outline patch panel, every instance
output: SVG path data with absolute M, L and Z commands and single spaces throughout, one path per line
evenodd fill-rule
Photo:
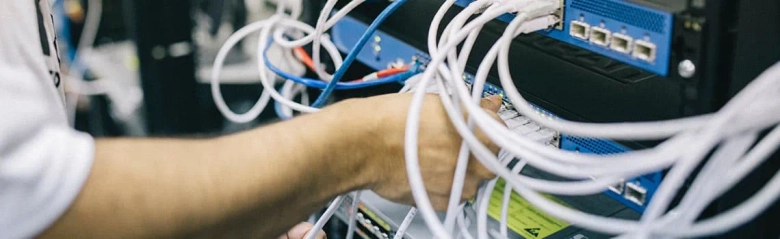
M 394 63 L 399 59 L 414 59 L 424 64 L 429 61 L 428 55 L 412 46 L 382 32 L 375 33 L 382 38 L 383 52 L 380 52 L 381 58 L 376 58 L 373 49 L 366 48 L 358 54 L 357 60 L 374 69 L 386 69 L 388 64 Z M 606 195 L 638 212 L 643 212 L 647 201 L 651 200 L 652 196 L 661 180 L 661 171 L 633 179 L 626 179 L 625 185 L 614 185 L 612 189 L 605 191 Z M 583 138 L 556 134 L 556 139 L 553 144 L 563 149 L 582 153 L 611 154 L 629 151 L 630 149 L 612 141 L 607 140 Z M 333 37 L 335 45 L 343 52 L 349 51 L 352 45 L 356 43 L 362 33 L 366 29 L 367 25 L 351 17 L 347 16 L 336 24 L 333 28 Z M 506 96 L 501 88 L 488 82 L 484 89 L 486 95 L 501 95 L 504 101 L 504 108 L 512 109 L 511 101 Z M 554 120 L 557 116 L 539 107 L 535 107 L 538 113 Z M 469 87 L 473 80 L 472 76 L 467 74 L 462 77 L 464 81 Z M 629 184 L 633 184 L 631 194 L 626 198 L 626 193 Z M 644 190 L 644 199 L 637 194 L 633 194 L 636 190 L 641 191 Z M 612 34 L 612 43 L 614 46 L 615 36 L 621 37 L 622 33 Z M 590 45 L 590 43 L 580 40 L 576 40 Z M 543 132 L 540 127 L 537 132 Z
M 363 203 L 359 203 L 356 218 L 356 225 L 364 238 L 377 239 L 389 239 L 393 234 L 390 225 L 374 212 L 366 207 Z M 338 215 L 345 221 L 347 221 L 351 214 L 350 210 L 353 198 L 350 196 L 346 196 L 342 203 Z
M 561 16 L 563 23 L 556 26 L 555 30 L 542 31 L 538 33 L 591 51 L 662 76 L 668 76 L 670 62 L 673 19 L 673 14 L 622 0 L 564 0 Z M 515 17 L 511 14 L 506 14 L 497 19 L 508 22 Z M 464 7 L 474 0 L 458 0 L 455 4 Z M 611 33 L 612 40 L 616 34 L 618 41 L 610 41 L 610 34 L 605 33 Z M 634 47 L 637 43 L 641 45 L 637 53 Z M 594 33 L 593 29 L 598 29 Z

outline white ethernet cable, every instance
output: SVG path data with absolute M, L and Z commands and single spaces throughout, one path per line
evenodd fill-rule
M 291 48 L 305 45 L 312 42 L 315 36 L 313 29 L 309 34 L 299 39 L 291 40 L 286 39 L 281 36 L 281 33 L 277 39 L 275 35 L 275 43 L 285 48 Z M 336 13 L 325 23 L 324 30 L 328 30 L 351 11 L 359 5 L 362 1 L 352 1 Z M 302 23 L 310 28 L 315 29 L 307 24 Z
M 492 194 L 495 188 L 498 179 L 490 180 L 483 190 L 483 194 L 479 201 L 477 217 L 478 238 L 483 239 L 487 239 L 488 237 L 487 221 L 488 213 L 488 209 Z
M 455 224 L 455 219 L 459 213 L 457 210 L 463 189 L 462 183 L 466 176 L 470 153 L 464 142 L 462 144 L 458 156 L 455 173 L 454 172 L 453 184 L 451 188 L 451 194 L 448 203 L 447 212 L 444 223 L 445 227 L 448 231 L 453 231 Z M 454 18 L 445 30 L 441 40 L 445 43 L 452 31 L 458 31 L 465 23 L 468 17 L 484 7 L 489 2 L 485 1 L 474 1 Z M 482 27 L 478 26 L 469 33 L 468 39 L 473 39 L 472 44 Z M 431 26 L 429 34 L 433 35 L 432 39 L 435 39 L 435 33 L 439 28 Z M 439 11 L 446 11 L 448 5 L 446 2 Z M 429 48 L 436 49 L 435 43 L 429 42 Z M 470 48 L 469 44 L 464 44 L 464 48 Z M 498 12 L 503 9 L 491 9 Z M 441 88 L 440 94 L 444 94 L 443 89 Z M 509 11 L 506 7 L 503 12 Z M 454 24 L 455 28 L 449 29 Z
M 407 230 L 411 224 L 416 215 L 417 211 L 418 210 L 414 207 L 410 209 L 393 237 L 393 239 L 403 239 L 404 236 Z
M 473 239 L 473 237 L 470 233 L 468 227 L 469 226 L 466 221 L 468 220 L 466 217 L 465 212 L 462 210 L 466 207 L 465 206 L 461 206 L 459 211 L 463 212 L 459 214 L 456 220 L 456 222 L 458 225 L 460 232 L 459 236 L 466 239 Z
M 302 12 L 302 6 L 299 1 L 290 5 L 283 1 L 278 1 L 276 14 L 268 19 L 252 23 L 236 31 L 221 48 L 215 61 L 211 77 L 211 84 L 212 96 L 219 111 L 228 119 L 234 122 L 241 123 L 249 122 L 257 117 L 267 105 L 271 98 L 277 100 L 283 107 L 306 113 L 315 112 L 319 109 L 317 109 L 293 102 L 280 95 L 273 86 L 275 75 L 266 68 L 262 54 L 267 47 L 269 32 L 274 29 L 274 43 L 284 48 L 292 48 L 307 44 L 315 40 L 324 47 L 337 66 L 341 66 L 342 58 L 340 53 L 333 43 L 325 36 L 316 33 L 317 29 L 294 19 L 299 18 Z M 262 95 L 250 110 L 242 114 L 238 114 L 229 109 L 223 98 L 219 89 L 219 76 L 226 56 L 230 49 L 242 39 L 253 32 L 261 31 L 258 47 L 258 69 L 261 83 L 264 88 Z M 321 14 L 328 22 L 322 21 L 318 22 L 318 27 L 323 31 L 328 29 L 345 16 L 365 0 L 353 0 L 331 17 L 327 18 L 330 11 L 325 11 Z M 283 34 L 290 33 L 294 35 L 300 31 L 308 34 L 301 38 L 293 40 L 286 39 Z M 289 5 L 290 15 L 284 13 Z M 319 66 L 319 61 L 315 61 L 315 66 Z M 326 76 L 325 81 L 331 78 Z
M 505 182 L 502 203 L 502 209 L 500 217 L 500 235 L 505 238 L 508 238 L 508 215 L 509 203 L 511 198 L 512 192 L 512 188 Z M 515 164 L 512 170 L 512 174 L 515 175 L 519 174 L 522 170 L 527 164 L 526 160 L 521 160 Z
M 284 84 L 280 93 L 284 97 L 289 100 L 291 100 L 296 96 L 300 94 L 301 96 L 301 104 L 305 105 L 309 105 L 309 99 L 308 94 L 306 91 L 306 85 L 297 84 L 291 81 L 284 82 Z M 291 108 L 284 105 L 280 105 L 284 118 L 291 118 L 294 116 L 293 111 Z
M 316 29 L 302 22 L 292 22 L 290 23 L 301 24 L 300 28 L 308 28 L 312 29 L 309 34 L 299 39 L 293 41 L 283 38 L 286 29 L 277 29 L 274 33 L 274 39 L 276 44 L 286 48 L 291 48 L 306 45 L 314 39 L 320 39 L 322 40 L 313 42 L 318 46 L 321 44 L 328 51 L 332 51 L 329 46 L 325 41 L 328 35 L 321 33 L 317 34 Z M 352 10 L 365 1 L 366 0 L 352 0 L 325 22 L 323 28 L 323 32 L 331 28 L 336 22 L 344 17 Z M 320 62 L 320 52 L 319 47 L 313 47 L 313 61 L 318 77 L 326 82 L 332 80 L 332 75 L 319 68 Z M 327 14 L 323 15 L 326 9 L 323 9 L 320 16 L 327 16 Z M 318 20 L 318 26 L 321 26 L 320 22 Z M 334 53 L 328 53 L 333 57 Z M 339 62 L 342 60 L 339 54 Z M 341 64 L 339 63 L 336 68 Z
M 284 18 L 278 14 L 268 19 L 252 23 L 240 29 L 230 36 L 220 49 L 215 60 L 211 77 L 211 88 L 213 98 L 217 107 L 226 118 L 234 122 L 241 123 L 249 122 L 257 117 L 264 109 L 272 97 L 285 106 L 301 112 L 314 112 L 316 109 L 287 100 L 274 89 L 271 79 L 274 79 L 273 73 L 266 70 L 265 63 L 262 53 L 267 46 L 268 35 L 264 33 L 263 38 L 259 39 L 258 48 L 258 66 L 260 70 L 261 83 L 264 87 L 264 91 L 254 106 L 248 111 L 242 114 L 235 114 L 226 104 L 219 88 L 219 78 L 224 61 L 231 48 L 237 44 L 242 39 L 254 32 L 268 30 L 275 26 L 286 29 L 293 29 L 310 33 L 314 31 L 312 27 L 298 21 Z M 342 59 L 340 54 L 334 44 L 327 38 L 323 38 L 323 45 L 336 64 L 340 65 Z M 337 19 L 330 19 L 335 21 L 339 19 Z
M 328 74 L 322 68 L 321 70 L 320 55 L 321 37 L 325 30 L 326 20 L 328 16 L 331 12 L 338 0 L 328 0 L 320 14 L 318 21 L 315 28 L 313 45 L 312 52 L 312 59 L 315 73 L 317 74 L 319 78 L 324 79 L 330 80 L 332 76 Z M 351 4 L 356 2 L 355 7 L 366 0 L 352 0 Z
M 358 214 L 358 206 L 360 201 L 361 191 L 357 191 L 352 194 L 352 203 L 350 207 L 350 212 L 351 212 L 350 216 L 348 220 L 348 227 L 347 232 L 346 239 L 353 239 L 355 233 L 356 227 L 356 217 Z
M 746 153 L 758 137 L 757 133 L 752 133 L 734 137 L 726 141 L 722 146 L 718 148 L 709 161 L 702 169 L 694 181 L 693 184 L 686 194 L 695 195 L 701 195 L 707 193 L 701 190 L 705 188 L 700 184 L 705 184 L 720 183 L 716 180 L 711 180 L 712 177 L 718 177 L 718 175 L 724 175 L 727 170 L 741 157 Z M 692 206 L 693 201 L 699 199 L 692 197 L 685 197 L 678 207 L 682 209 L 675 214 L 681 218 L 675 221 L 681 221 L 683 227 L 689 227 L 698 216 L 700 212 L 691 212 L 689 211 Z M 658 207 L 654 213 L 648 213 L 643 216 L 641 222 L 647 225 L 658 219 L 660 215 L 665 208 Z M 637 232 L 637 238 L 646 238 L 651 233 L 647 230 L 650 226 L 645 226 L 643 231 Z M 685 165 L 692 165 L 685 169 L 689 171 L 684 174 L 689 174 L 695 167 L 696 163 L 686 163 Z M 678 184 L 680 187 L 684 180 L 671 180 L 668 182 Z M 681 165 L 672 169 L 675 170 L 681 168 Z M 666 194 L 671 198 L 675 194 Z M 687 212 L 682 214 L 680 211 Z
M 337 196 L 323 214 L 317 221 L 310 231 L 305 235 L 304 239 L 315 239 L 317 235 L 331 217 L 335 214 L 339 207 L 342 203 L 344 199 L 344 196 Z
M 271 28 L 263 28 L 261 31 L 258 43 L 257 56 L 258 56 L 257 65 L 260 77 L 260 81 L 264 88 L 264 92 L 268 92 L 275 101 L 288 106 L 298 111 L 309 113 L 318 111 L 318 109 L 302 105 L 287 99 L 280 95 L 273 87 L 271 79 L 276 75 L 268 70 L 265 63 L 266 59 L 262 56 L 268 46 L 268 44 Z M 275 15 L 268 19 L 268 21 L 274 24 L 280 21 L 280 15 Z

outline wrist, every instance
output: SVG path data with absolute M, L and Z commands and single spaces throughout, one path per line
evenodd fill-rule
M 333 153 L 335 162 L 344 162 L 343 171 L 335 173 L 348 176 L 345 180 L 350 181 L 352 190 L 370 189 L 382 177 L 382 167 L 381 158 L 376 156 L 382 152 L 383 145 L 381 135 L 381 118 L 373 113 L 372 108 L 376 107 L 370 99 L 352 99 L 340 102 L 324 109 L 321 113 L 323 119 L 327 124 L 328 134 L 336 136 L 332 139 L 336 149 Z

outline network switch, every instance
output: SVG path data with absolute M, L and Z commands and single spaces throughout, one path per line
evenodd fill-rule
M 649 71 L 659 75 L 666 76 L 669 70 L 669 59 L 671 55 L 672 21 L 672 14 L 630 2 L 617 0 L 565 0 L 564 21 L 570 23 L 563 25 L 571 27 L 566 31 L 549 31 L 540 33 L 559 40 Z M 582 32 L 589 27 L 590 31 Z M 616 39 L 613 45 L 612 39 Z
M 555 30 L 542 31 L 538 33 L 611 58 L 662 76 L 667 76 L 670 68 L 671 46 L 671 41 L 673 33 L 673 17 L 671 13 L 659 10 L 642 5 L 620 0 L 565 0 L 559 17 L 562 17 L 562 24 L 556 26 Z M 634 39 L 641 39 L 642 48 L 637 53 L 632 47 Z M 511 21 L 514 16 L 509 13 L 497 19 L 507 22 Z M 610 34 L 619 36 L 617 45 L 610 45 Z M 456 4 L 464 7 L 474 0 L 457 0 Z

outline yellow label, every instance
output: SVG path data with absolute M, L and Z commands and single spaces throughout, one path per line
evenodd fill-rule
M 358 207 L 360 211 L 362 211 L 364 215 L 365 216 L 370 218 L 373 222 L 387 231 L 390 231 L 390 225 L 379 217 L 374 213 L 370 210 L 369 210 L 361 203 L 359 203 Z
M 514 191 L 510 198 L 507 220 L 508 228 L 527 239 L 545 238 L 569 226 L 567 222 L 558 219 L 547 214 L 534 206 Z M 488 212 L 490 216 L 496 220 L 500 221 L 501 217 L 503 195 L 505 184 L 505 180 L 499 180 L 491 196 Z M 545 196 L 553 200 L 562 205 L 567 206 L 561 201 L 551 196 Z

